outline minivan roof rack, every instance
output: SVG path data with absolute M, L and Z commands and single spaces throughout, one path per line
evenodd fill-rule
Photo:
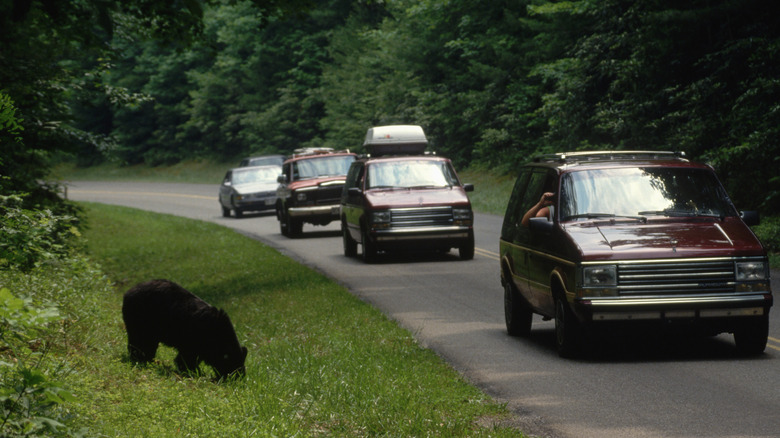
M 668 159 L 686 160 L 684 151 L 648 151 L 636 150 L 630 151 L 616 150 L 614 151 L 589 151 L 565 152 L 541 155 L 534 158 L 534 162 L 549 162 L 570 163 L 590 161 L 631 160 L 629 159 L 649 159 L 653 160 Z

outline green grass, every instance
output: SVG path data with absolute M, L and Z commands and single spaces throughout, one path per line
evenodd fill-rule
M 85 427 L 96 436 L 176 437 L 311 436 L 519 436 L 506 409 L 466 382 L 433 352 L 420 347 L 406 331 L 326 277 L 287 258 L 272 249 L 228 229 L 208 223 L 113 206 L 85 204 L 90 226 L 85 233 L 91 258 L 101 264 L 104 272 L 116 282 L 116 290 L 83 300 L 89 304 L 89 320 L 77 325 L 77 340 L 69 349 L 72 371 L 66 380 L 79 400 L 70 407 L 78 427 Z M 245 379 L 219 384 L 212 382 L 210 367 L 204 365 L 201 377 L 179 375 L 173 367 L 174 349 L 162 347 L 155 362 L 142 367 L 128 362 L 121 313 L 121 296 L 132 284 L 154 278 L 169 278 L 229 313 L 241 342 L 249 348 Z

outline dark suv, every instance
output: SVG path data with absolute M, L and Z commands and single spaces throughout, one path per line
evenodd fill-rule
M 303 224 L 326 225 L 339 218 L 340 205 L 339 203 L 344 184 L 345 177 L 350 165 L 356 158 L 356 154 L 347 152 L 334 152 L 331 148 L 297 149 L 294 155 L 283 163 L 282 172 L 278 179 L 276 212 L 282 234 L 289 237 L 301 235 Z
M 474 190 L 472 184 L 461 184 L 449 159 L 423 153 L 428 143 L 421 127 L 414 125 L 393 125 L 369 129 L 364 145 L 371 154 L 351 164 L 341 201 L 341 217 L 344 252 L 346 256 L 356 256 L 358 243 L 362 246 L 362 256 L 367 263 L 373 261 L 379 251 L 428 249 L 442 251 L 458 248 L 460 259 L 473 259 L 474 253 L 473 212 L 466 192 Z
M 733 332 L 737 349 L 745 355 L 764 352 L 768 336 L 769 311 L 774 301 L 770 289 L 769 268 L 765 250 L 748 226 L 759 223 L 757 212 L 737 212 L 710 166 L 690 162 L 680 153 L 635 151 L 631 152 L 581 152 L 545 156 L 523 167 L 518 177 L 505 214 L 500 241 L 501 282 L 504 287 L 505 319 L 509 335 L 524 336 L 530 332 L 533 312 L 554 320 L 558 353 L 565 358 L 580 353 L 595 331 L 621 325 L 680 328 L 711 334 Z

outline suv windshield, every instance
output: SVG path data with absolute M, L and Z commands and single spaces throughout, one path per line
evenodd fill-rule
M 583 218 L 614 217 L 623 216 L 643 218 L 650 216 L 709 216 L 718 217 L 731 216 L 736 214 L 723 189 L 712 172 L 702 169 L 666 168 L 647 167 L 589 170 L 568 173 L 562 177 L 560 198 L 561 220 L 566 221 Z
M 367 188 L 413 188 L 436 187 L 446 187 L 457 185 L 458 181 L 448 165 L 443 161 L 421 160 L 403 160 L 399 161 L 378 162 L 371 165 L 368 175 Z
M 355 155 L 339 155 L 341 156 L 322 157 L 312 158 L 293 162 L 294 180 L 323 177 L 328 176 L 342 176 L 346 175 L 351 163 L 355 160 Z

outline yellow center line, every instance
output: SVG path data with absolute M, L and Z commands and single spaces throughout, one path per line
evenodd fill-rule
M 69 189 L 67 193 L 74 194 L 93 194 L 116 195 L 145 196 L 175 197 L 201 199 L 206 199 L 211 200 L 216 198 L 216 196 L 210 197 L 199 195 L 195 195 L 171 193 L 149 192 L 127 192 L 91 190 Z
M 495 260 L 499 260 L 499 254 L 486 250 L 479 248 L 475 248 L 475 253 L 476 253 L 482 256 Z

